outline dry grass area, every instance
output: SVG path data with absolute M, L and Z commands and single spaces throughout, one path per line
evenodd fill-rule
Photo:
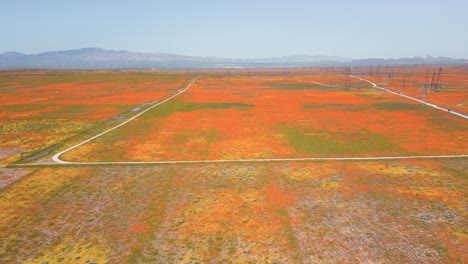
M 468 257 L 466 198 L 468 167 L 465 160 L 447 160 L 443 161 L 332 162 L 209 165 L 57 168 L 29 169 L 27 177 L 0 192 L 0 260 L 4 263 L 39 263 L 44 260 L 53 263 L 84 263 L 87 259 L 100 263 L 243 263 L 351 263 L 355 262 L 376 263 L 465 263 Z
M 0 72 L 0 228 L 0 263 L 323 263 L 466 263 L 468 259 L 468 233 L 467 210 L 468 163 L 466 158 L 413 160 L 249 163 L 112 166 L 73 165 L 69 166 L 46 165 L 52 155 L 116 125 L 149 106 L 151 102 L 166 98 L 189 83 L 196 73 L 140 71 L 51 71 L 33 70 Z M 340 74 L 343 69 L 303 69 L 299 70 L 276 70 L 202 71 L 198 80 L 187 92 L 145 113 L 130 123 L 64 155 L 64 160 L 85 161 L 117 161 L 307 157 L 467 154 L 468 123 L 464 120 L 373 89 L 367 83 L 352 81 Z M 465 112 L 468 74 L 462 69 L 444 66 L 444 91 L 425 95 L 432 102 Z M 393 79 L 386 79 L 385 87 L 416 95 L 425 74 L 425 68 L 393 68 Z M 367 77 L 380 84 L 384 70 L 377 75 L 375 71 Z M 414 80 L 412 89 L 398 79 L 410 79 L 410 72 Z M 43 165 L 12 167 L 7 165 L 35 162 Z

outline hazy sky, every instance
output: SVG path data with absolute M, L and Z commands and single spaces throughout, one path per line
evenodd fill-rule
M 36 53 L 54 50 L 64 50 L 88 47 L 146 52 L 157 52 L 204 56 L 213 56 L 237 58 L 281 56 L 298 54 L 343 56 L 355 58 L 374 57 L 404 57 L 428 54 L 435 56 L 447 56 L 459 58 L 468 58 L 468 0 L 286 0 L 282 1 L 268 0 L 189 0 L 167 0 L 161 1 L 133 0 L 0 0 L 0 52 L 15 51 L 26 53 Z

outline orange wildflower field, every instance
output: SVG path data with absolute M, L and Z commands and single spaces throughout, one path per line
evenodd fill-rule
M 60 148 L 60 143 L 77 135 L 81 137 L 92 136 L 104 128 L 130 116 L 151 101 L 161 99 L 179 89 L 190 77 L 179 74 L 124 71 L 79 71 L 49 70 L 0 71 L 0 164 L 19 160 L 29 160 L 56 150 Z
M 345 69 L 331 68 L 313 69 L 209 70 L 195 72 L 29 70 L 0 72 L 0 254 L 0 263 L 334 263 L 466 263 L 468 259 L 467 199 L 468 159 L 464 157 L 441 159 L 310 161 L 242 162 L 178 164 L 93 164 L 85 162 L 119 162 L 219 160 L 332 157 L 370 157 L 468 154 L 468 120 L 374 88 L 367 82 L 343 74 Z M 426 67 L 351 68 L 351 75 L 372 81 L 385 88 L 419 98 L 466 115 L 468 102 L 468 69 L 444 65 L 439 90 L 422 92 L 426 79 Z M 77 163 L 55 164 L 51 156 L 120 124 L 148 109 L 132 121 L 63 154 L 60 159 Z M 177 94 L 195 78 L 195 82 L 186 91 L 159 105 L 154 105 Z M 431 76 L 439 67 L 427 69 Z
M 320 157 L 358 157 L 416 155 L 435 155 L 466 154 L 468 143 L 467 123 L 463 119 L 397 96 L 370 89 L 370 84 L 361 82 L 360 89 L 338 86 L 343 77 L 334 75 L 290 75 L 284 76 L 203 76 L 182 95 L 146 113 L 134 121 L 64 155 L 62 159 L 72 161 L 133 161 L 190 160 Z M 462 100 L 466 100 L 467 92 L 458 93 Z

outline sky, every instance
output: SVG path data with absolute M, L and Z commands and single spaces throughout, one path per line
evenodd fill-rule
M 0 52 L 15 51 L 28 54 L 59 50 L 67 50 L 88 47 L 156 53 L 171 53 L 198 56 L 213 56 L 229 58 L 257 58 L 305 54 L 339 56 L 351 58 L 396 58 L 426 55 L 468 58 L 468 0 L 282 0 L 163 0 L 127 0 L 0 0 Z

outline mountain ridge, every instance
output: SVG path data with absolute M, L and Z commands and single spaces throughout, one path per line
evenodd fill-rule
M 149 68 L 165 69 L 210 68 L 269 68 L 292 67 L 349 66 L 390 65 L 440 64 L 468 64 L 468 59 L 456 59 L 445 57 L 434 57 L 427 55 L 408 58 L 389 59 L 379 58 L 355 59 L 337 56 L 317 55 L 306 55 L 302 54 L 286 56 L 246 59 L 237 59 L 208 56 L 192 56 L 169 53 L 152 53 L 134 52 L 123 50 L 109 50 L 96 47 L 86 47 L 78 49 L 59 51 L 51 51 L 35 54 L 25 54 L 14 51 L 0 53 L 0 69 L 25 68 L 90 69 Z

